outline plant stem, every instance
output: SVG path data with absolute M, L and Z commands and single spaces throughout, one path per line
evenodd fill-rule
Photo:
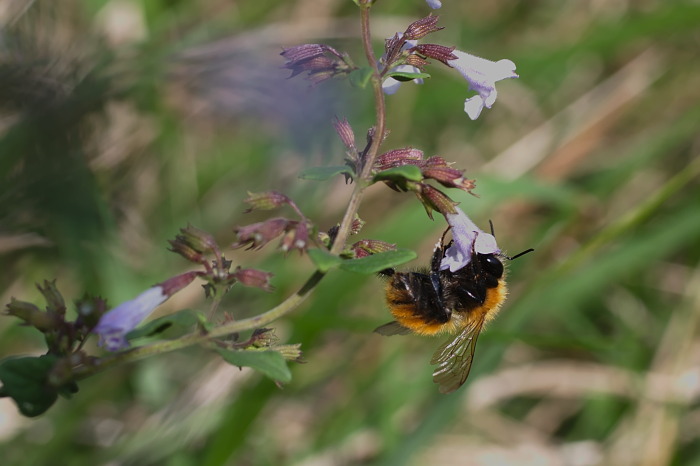
M 333 254 L 338 254 L 342 251 L 349 236 L 352 223 L 357 212 L 366 188 L 369 184 L 373 165 L 379 152 L 379 148 L 384 138 L 386 113 L 384 94 L 381 85 L 381 77 L 376 57 L 372 48 L 370 22 L 370 7 L 361 8 L 362 40 L 363 46 L 368 63 L 373 68 L 372 85 L 375 98 L 376 123 L 374 138 L 364 158 L 361 172 L 358 176 L 354 190 L 339 228 L 338 233 L 330 251 Z
M 218 327 L 207 333 L 196 332 L 178 339 L 160 342 L 137 348 L 127 352 L 104 358 L 97 364 L 93 366 L 81 366 L 73 371 L 73 380 L 80 380 L 110 368 L 114 366 L 137 361 L 153 355 L 170 352 L 242 331 L 260 328 L 285 315 L 300 305 L 325 275 L 317 270 L 307 281 L 298 292 L 288 298 L 279 305 L 260 315 L 249 318 L 228 323 Z
M 316 271 L 297 292 L 277 306 L 262 314 L 247 319 L 230 322 L 205 333 L 197 332 L 175 340 L 163 341 L 104 358 L 95 366 L 82 366 L 75 369 L 72 375 L 74 380 L 83 379 L 114 366 L 139 360 L 154 355 L 173 351 L 242 331 L 260 328 L 289 313 L 300 305 L 321 280 L 325 276 L 324 272 Z M 384 137 L 386 112 L 384 96 L 381 86 L 381 77 L 376 58 L 372 49 L 370 31 L 369 8 L 361 8 L 362 41 L 367 60 L 374 70 L 371 82 L 375 98 L 376 118 L 375 134 L 364 159 L 362 169 L 357 180 L 335 240 L 330 252 L 335 255 L 342 252 L 349 236 L 352 223 L 359 208 L 364 192 L 370 181 L 373 165 Z M 215 301 L 211 309 L 216 309 L 219 303 Z

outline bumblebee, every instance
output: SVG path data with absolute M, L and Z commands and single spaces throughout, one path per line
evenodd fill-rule
M 434 251 L 429 270 L 410 272 L 399 272 L 392 269 L 386 269 L 380 273 L 389 278 L 385 291 L 387 305 L 396 320 L 377 328 L 375 332 L 386 336 L 413 333 L 424 335 L 434 335 L 444 333 L 456 334 L 437 349 L 430 362 L 438 367 L 433 371 L 433 378 L 441 393 L 451 393 L 464 384 L 470 372 L 478 337 L 484 325 L 496 316 L 507 294 L 503 259 L 512 260 L 534 250 L 529 249 L 511 257 L 501 254 L 479 254 L 472 248 L 471 259 L 467 265 L 456 271 L 440 270 L 440 265 L 450 244 L 444 246 L 444 239 L 449 229 L 443 234 Z

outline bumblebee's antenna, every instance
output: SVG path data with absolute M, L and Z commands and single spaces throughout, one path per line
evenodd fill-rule
M 511 257 L 509 256 L 502 256 L 509 260 L 513 260 L 518 258 L 524 255 L 534 251 L 533 247 L 517 254 L 516 255 Z
M 489 223 L 490 227 L 491 235 L 495 237 L 495 233 L 493 223 L 491 219 L 489 219 Z

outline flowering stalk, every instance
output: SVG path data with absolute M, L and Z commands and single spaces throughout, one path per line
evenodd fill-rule
M 370 26 L 370 12 L 371 4 L 361 6 L 361 31 L 363 48 L 368 62 L 373 69 L 371 82 L 375 99 L 376 117 L 375 135 L 365 156 L 365 161 L 352 194 L 334 242 L 330 250 L 331 254 L 337 255 L 342 251 L 349 236 L 352 224 L 371 176 L 374 163 L 379 153 L 379 148 L 385 134 L 386 114 L 385 98 L 382 89 L 382 81 L 377 59 L 372 48 Z
M 139 347 L 123 353 L 114 354 L 101 359 L 99 364 L 81 366 L 73 371 L 72 378 L 77 381 L 117 365 L 133 362 L 158 354 L 174 351 L 198 344 L 202 344 L 229 335 L 244 331 L 258 329 L 284 316 L 298 307 L 325 276 L 325 272 L 316 270 L 297 292 L 290 296 L 277 306 L 259 315 L 246 319 L 228 322 L 216 327 L 205 333 L 197 332 L 178 339 L 159 342 Z M 376 128 L 369 148 L 366 152 L 362 170 L 358 175 L 354 189 L 329 253 L 339 255 L 345 247 L 358 211 L 364 192 L 372 177 L 373 167 L 379 153 L 379 149 L 385 130 L 386 110 L 381 76 L 371 44 L 369 5 L 365 5 L 360 7 L 362 26 L 362 41 L 366 57 L 373 69 L 373 75 L 371 81 L 375 98 L 376 112 Z

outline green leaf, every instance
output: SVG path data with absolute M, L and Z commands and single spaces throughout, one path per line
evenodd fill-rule
M 413 181 L 421 181 L 423 177 L 421 169 L 414 165 L 403 165 L 405 166 L 396 167 L 388 169 L 376 174 L 373 178 L 374 182 L 387 180 L 389 181 L 400 182 L 404 180 Z
M 349 75 L 349 79 L 351 84 L 355 87 L 364 89 L 370 81 L 374 71 L 372 67 L 363 67 L 353 71 Z
M 299 178 L 307 180 L 323 181 L 340 174 L 346 174 L 354 177 L 354 174 L 350 167 L 345 165 L 343 166 L 313 167 L 301 171 Z
M 169 337 L 176 337 L 190 332 L 193 326 L 200 321 L 198 314 L 191 310 L 185 309 L 169 315 L 158 318 L 148 322 L 142 326 L 130 332 L 126 335 L 127 340 L 131 341 L 139 338 L 150 337 L 161 334 L 167 330 Z
M 339 257 L 330 253 L 330 252 L 320 249 L 309 249 L 307 253 L 312 261 L 319 271 L 326 272 L 331 269 L 337 267 L 343 263 L 343 260 Z
M 44 355 L 39 357 L 27 357 L 7 359 L 0 361 L 0 379 L 3 384 L 1 392 L 14 400 L 22 414 L 29 417 L 34 417 L 42 414 L 54 404 L 58 396 L 58 390 L 48 384 L 48 373 L 58 359 L 52 355 Z
M 397 71 L 395 72 L 386 73 L 385 77 L 392 77 L 400 81 L 410 81 L 414 79 L 426 79 L 431 77 L 431 75 L 427 73 L 423 73 L 419 72 L 418 73 L 404 72 Z
M 239 367 L 249 367 L 262 373 L 272 379 L 284 383 L 288 383 L 291 379 L 291 373 L 284 358 L 279 352 L 271 350 L 236 350 L 217 348 L 217 352 L 222 356 L 225 361 Z
M 405 263 L 416 258 L 417 254 L 413 251 L 406 249 L 399 249 L 395 251 L 389 251 L 357 259 L 343 261 L 339 268 L 348 271 L 363 274 L 373 274 L 385 269 L 394 267 Z

